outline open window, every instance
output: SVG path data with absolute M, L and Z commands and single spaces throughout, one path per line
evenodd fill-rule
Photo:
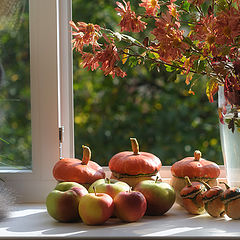
M 16 193 L 19 201 L 30 202 L 44 202 L 47 193 L 55 186 L 56 182 L 53 178 L 52 173 L 52 168 L 56 161 L 58 161 L 60 156 L 59 141 L 59 127 L 65 125 L 65 139 L 64 152 L 68 151 L 67 155 L 74 153 L 66 143 L 72 141 L 67 138 L 69 130 L 70 123 L 68 118 L 72 119 L 71 112 L 71 106 L 66 106 L 64 115 L 61 119 L 60 103 L 60 99 L 62 95 L 62 106 L 64 106 L 65 100 L 64 98 L 68 97 L 71 91 L 66 86 L 62 88 L 60 86 L 61 80 L 68 82 L 71 77 L 71 45 L 70 40 L 71 34 L 68 22 L 71 18 L 71 1 L 45 0 L 31 0 L 25 4 L 29 5 L 29 32 L 24 33 L 29 35 L 30 69 L 30 87 L 28 91 L 31 92 L 31 122 L 32 156 L 29 160 L 31 167 L 27 168 L 6 168 L 0 170 L 0 175 L 6 182 Z M 29 63 L 24 66 L 29 69 Z M 70 92 L 67 97 L 66 92 Z M 65 120 L 64 116 L 69 116 Z M 25 2 L 23 1 L 14 1 L 17 2 Z M 63 49 L 60 48 L 64 45 Z M 14 79 L 17 78 L 13 75 Z

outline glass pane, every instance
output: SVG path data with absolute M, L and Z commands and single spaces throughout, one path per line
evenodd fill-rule
M 199 148 L 204 158 L 223 164 L 218 124 L 217 108 L 217 104 L 210 104 L 205 93 L 204 85 L 195 85 L 196 95 L 189 95 L 187 85 L 180 79 L 176 79 L 175 73 L 168 73 L 160 68 L 160 72 L 154 71 L 149 71 L 147 67 L 143 66 L 135 67 L 127 71 L 127 77 L 123 79 L 119 78 L 104 77 L 102 72 L 88 72 L 80 67 L 80 55 L 74 51 L 74 91 L 75 113 L 75 141 L 76 157 L 81 158 L 82 154 L 81 144 L 89 145 L 93 152 L 92 159 L 102 165 L 107 165 L 111 157 L 118 152 L 131 149 L 129 137 L 137 137 L 140 147 L 140 151 L 145 151 L 150 152 L 158 156 L 164 165 L 171 165 L 176 161 L 188 156 L 192 156 L 194 151 Z M 98 4 L 94 4 L 90 1 L 78 0 L 73 0 L 73 20 L 78 21 L 91 22 L 95 24 L 103 25 L 114 30 L 120 21 L 114 9 L 116 5 L 115 1 L 111 0 L 99 0 Z M 140 1 L 132 1 L 132 3 L 137 5 Z
M 22 169 L 31 169 L 31 124 L 30 101 L 30 71 L 29 48 L 29 14 L 28 1 L 22 0 L 1 0 L 0 3 L 0 139 L 0 169 L 9 169 L 13 168 Z

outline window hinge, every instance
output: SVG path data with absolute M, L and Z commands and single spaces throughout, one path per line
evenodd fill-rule
M 61 160 L 63 158 L 62 153 L 62 149 L 64 137 L 64 126 L 60 126 L 62 127 L 59 127 L 59 154 Z

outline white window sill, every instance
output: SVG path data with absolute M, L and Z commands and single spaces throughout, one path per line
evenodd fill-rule
M 104 225 L 98 226 L 87 226 L 81 222 L 75 223 L 61 223 L 57 222 L 50 217 L 47 212 L 44 204 L 20 204 L 15 206 L 8 219 L 6 219 L 0 223 L 0 239 L 60 239 L 64 238 L 71 239 L 137 239 L 141 238 L 148 239 L 211 239 L 227 239 L 240 237 L 239 221 L 226 218 L 228 217 L 216 219 L 211 217 L 207 214 L 196 216 L 187 214 L 185 210 L 177 205 L 175 205 L 166 215 L 156 217 L 144 216 L 140 221 L 133 223 L 124 223 L 116 218 L 110 218 Z

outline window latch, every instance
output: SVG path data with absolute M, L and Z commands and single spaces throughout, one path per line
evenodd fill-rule
M 64 137 L 64 126 L 60 126 L 62 127 L 59 127 L 59 154 L 61 160 L 63 158 L 62 149 Z

